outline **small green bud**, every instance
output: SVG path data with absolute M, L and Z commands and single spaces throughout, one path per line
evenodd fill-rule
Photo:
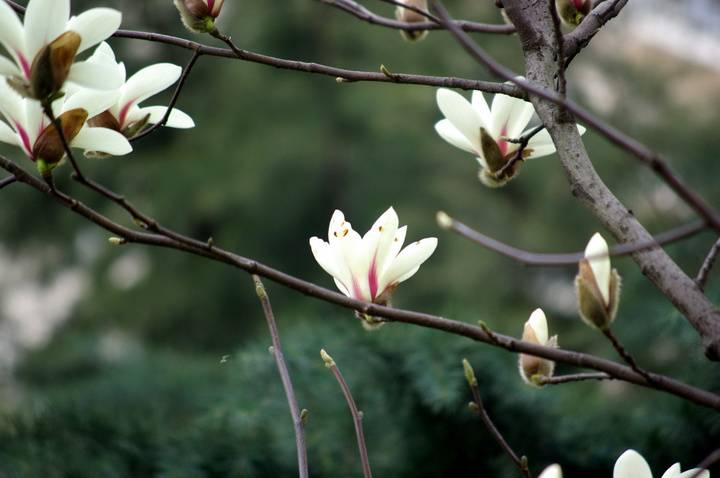
M 453 219 L 449 215 L 442 211 L 438 211 L 436 214 L 436 221 L 439 227 L 443 229 L 447 230 L 451 228 L 453 224 Z
M 112 245 L 118 246 L 126 244 L 127 241 L 123 238 L 113 236 L 113 237 L 108 238 L 108 242 Z
M 336 365 L 334 361 L 330 355 L 323 349 L 321 349 L 320 353 L 321 357 L 324 362 L 326 367 L 329 368 L 335 367 Z
M 309 410 L 304 408 L 303 408 L 300 413 L 300 420 L 302 425 L 305 426 L 306 423 L 309 417 Z
M 467 359 L 463 359 L 462 362 L 464 370 L 465 377 L 469 385 L 473 387 L 477 385 L 477 380 L 473 369 L 471 365 Z

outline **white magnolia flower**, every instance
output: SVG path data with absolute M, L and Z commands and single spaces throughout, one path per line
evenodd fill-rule
M 45 164 L 51 168 L 61 160 L 65 154 L 62 144 L 55 128 L 44 113 L 39 102 L 22 97 L 4 82 L 0 81 L 0 114 L 5 121 L 0 120 L 0 141 L 20 147 L 31 160 Z M 88 151 L 98 151 L 113 155 L 123 155 L 129 153 L 132 149 L 126 138 L 120 134 L 107 128 L 89 127 L 86 122 L 88 117 L 93 116 L 106 109 L 117 100 L 118 93 L 84 89 L 58 99 L 52 105 L 53 113 L 62 124 L 65 136 L 70 146 Z
M 133 75 L 128 80 L 124 63 L 118 62 L 112 49 L 107 43 L 103 42 L 98 47 L 93 54 L 87 61 L 96 64 L 100 64 L 107 68 L 114 69 L 121 85 L 117 101 L 99 115 L 92 118 L 90 124 L 105 127 L 121 132 L 127 136 L 131 137 L 149 123 L 154 124 L 161 121 L 168 108 L 164 106 L 156 106 L 140 107 L 139 103 L 164 90 L 176 82 L 182 74 L 182 67 L 164 62 L 145 67 Z M 185 113 L 173 107 L 169 116 L 166 126 L 176 128 L 191 128 L 195 126 L 193 120 Z
M 616 461 L 613 472 L 613 478 L 652 478 L 652 472 L 646 460 L 635 450 L 629 449 L 622 454 Z M 693 477 L 699 472 L 696 478 L 710 478 L 710 472 L 706 470 L 694 469 L 686 471 L 681 473 L 680 463 L 677 463 L 672 466 L 663 474 L 661 478 L 688 478 Z
M 549 466 L 540 474 L 538 478 L 562 478 L 563 476 L 561 467 L 557 463 Z
M 579 273 L 576 279 L 576 290 L 579 303 L 580 316 L 589 324 L 602 329 L 610 325 L 616 315 L 619 303 L 620 285 L 620 278 L 616 270 L 611 267 L 610 255 L 607 243 L 600 234 L 595 233 L 585 248 L 585 259 L 579 262 Z
M 106 90 L 119 87 L 114 73 L 101 65 L 93 64 L 86 61 L 71 64 L 76 54 L 81 53 L 112 35 L 121 24 L 121 12 L 106 8 L 94 8 L 86 11 L 77 16 L 70 17 L 70 0 L 30 0 L 22 23 L 16 14 L 6 2 L 0 2 L 0 41 L 10 58 L 0 55 L 0 75 L 19 78 L 30 86 L 40 81 L 50 81 L 45 78 L 38 79 L 37 75 L 57 74 L 56 70 L 49 74 L 47 59 L 43 62 L 42 54 L 47 46 L 71 32 L 78 36 L 70 35 L 75 41 L 63 42 L 63 56 L 60 66 L 67 69 L 58 80 L 62 84 L 65 80 L 81 86 L 97 89 Z
M 345 219 L 342 211 L 336 210 L 331 218 L 328 234 L 328 243 L 317 237 L 310 238 L 310 244 L 314 257 L 322 268 L 333 277 L 337 286 L 342 293 L 353 298 L 370 302 L 385 304 L 397 284 L 406 280 L 416 273 L 422 263 L 426 261 L 434 251 L 437 245 L 437 238 L 426 238 L 411 244 L 401 250 L 405 240 L 406 226 L 398 227 L 398 217 L 392 206 L 378 219 L 367 233 L 361 237 Z
M 484 184 L 495 187 L 503 185 L 517 173 L 517 168 L 506 172 L 498 178 L 497 172 L 510 160 L 519 148 L 519 144 L 506 141 L 510 139 L 517 139 L 526 133 L 525 129 L 533 115 L 534 109 L 531 103 L 520 99 L 501 94 L 495 94 L 490 108 L 481 91 L 473 91 L 471 104 L 461 95 L 451 90 L 442 88 L 437 91 L 437 103 L 445 118 L 435 124 L 435 129 L 442 138 L 454 146 L 476 155 L 481 168 L 480 177 Z M 556 149 L 547 130 L 542 130 L 531 138 L 523 152 L 523 159 L 542 157 L 553 153 Z M 585 128 L 577 125 L 581 134 L 585 132 Z
M 557 347 L 557 336 L 549 337 L 547 321 L 546 317 L 542 309 L 538 308 L 531 315 L 524 325 L 522 340 L 526 342 L 552 347 Z M 525 382 L 532 385 L 537 385 L 533 380 L 534 376 L 552 377 L 554 370 L 554 362 L 546 359 L 530 355 L 520 354 L 519 359 L 519 368 L 520 374 Z
M 414 10 L 408 9 L 401 6 L 397 5 L 395 13 L 395 17 L 399 21 L 407 23 L 420 23 L 428 21 L 427 17 Z M 427 34 L 427 30 L 401 30 L 400 33 L 407 41 L 418 41 L 424 38 Z M 428 5 L 427 0 L 399 0 L 400 4 L 406 5 L 425 12 L 428 12 Z
M 219 15 L 225 0 L 174 0 L 174 4 L 180 13 L 182 22 L 187 29 L 196 33 L 203 33 L 212 32 L 215 28 L 215 20 Z

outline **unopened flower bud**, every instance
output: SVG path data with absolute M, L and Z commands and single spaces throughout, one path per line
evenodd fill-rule
M 62 140 L 56 127 L 52 123 L 45 128 L 36 141 L 33 148 L 33 159 L 37 162 L 41 161 L 51 169 L 57 165 L 64 157 L 66 152 Z M 86 110 L 78 108 L 67 111 L 60 115 L 57 120 L 61 127 L 65 141 L 69 144 L 72 140 L 80 131 L 84 125 L 88 115 Z
M 548 337 L 547 319 L 543 311 L 538 308 L 532 314 L 524 326 L 522 340 L 525 342 L 552 347 L 557 347 L 557 336 Z M 551 377 L 554 371 L 554 363 L 553 361 L 530 355 L 524 354 L 520 354 L 519 363 L 519 371 L 522 378 L 528 384 L 537 386 L 539 384 L 532 378 L 536 376 Z
M 477 380 L 473 369 L 471 365 L 467 359 L 462 360 L 463 365 L 465 377 L 468 383 L 471 387 L 477 385 Z
M 180 13 L 182 22 L 186 28 L 192 32 L 199 33 L 207 33 L 215 30 L 215 20 L 219 15 L 225 0 L 174 0 L 174 4 Z
M 335 367 L 336 365 L 332 357 L 323 349 L 321 349 L 320 353 L 321 357 L 324 362 L 326 367 L 328 368 Z
M 570 27 L 574 27 L 579 25 L 587 14 L 592 10 L 593 0 L 556 0 L 556 8 L 558 15 L 563 22 Z
M 584 321 L 591 326 L 604 330 L 612 323 L 617 313 L 620 295 L 620 277 L 617 270 L 611 268 L 608 245 L 598 232 L 589 241 L 585 251 L 585 258 L 579 262 L 579 272 L 575 280 L 576 293 L 578 301 L 579 314 Z
M 554 464 L 549 466 L 542 472 L 538 478 L 562 478 L 563 474 L 560 465 Z
M 403 7 L 398 5 L 395 12 L 396 20 L 407 23 L 422 23 L 428 20 L 426 17 L 417 11 Z M 401 30 L 401 35 L 408 41 L 413 42 L 421 40 L 428 34 L 427 30 Z M 403 4 L 425 12 L 428 12 L 428 7 L 427 0 L 398 0 Z
M 127 242 L 126 241 L 125 239 L 118 237 L 114 236 L 108 238 L 108 242 L 112 245 L 118 246 L 123 245 Z
M 25 96 L 40 100 L 52 100 L 61 90 L 68 76 L 81 42 L 81 36 L 72 31 L 67 31 L 41 49 L 35 57 L 30 68 L 29 85 L 17 77 L 8 83 Z
M 443 211 L 438 211 L 436 214 L 436 221 L 439 227 L 446 230 L 451 228 L 453 224 L 453 219 L 448 214 Z

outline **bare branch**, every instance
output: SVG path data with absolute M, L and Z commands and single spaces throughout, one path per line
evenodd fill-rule
M 702 473 L 706 469 L 707 469 L 714 464 L 720 461 L 720 448 L 715 450 L 711 453 L 697 466 L 698 470 L 692 475 L 687 478 L 698 478 Z
M 579 373 L 577 374 L 569 374 L 550 377 L 542 376 L 536 376 L 532 378 L 540 385 L 554 385 L 575 382 L 593 380 L 613 380 L 615 378 L 605 373 Z
M 0 190 L 16 182 L 17 180 L 14 176 L 10 176 L 0 180 Z
M 325 350 L 321 350 L 321 356 L 326 366 L 333 374 L 341 388 L 346 400 L 352 416 L 355 429 L 360 458 L 361 460 L 364 478 L 372 478 L 372 474 L 369 461 L 364 435 L 362 423 L 363 417 L 363 412 L 358 409 L 348 386 L 335 362 L 330 355 L 327 354 Z
M 317 0 L 323 3 L 346 12 L 368 23 L 393 29 L 408 31 L 437 30 L 444 28 L 436 21 L 434 16 L 415 7 L 399 4 L 399 2 L 382 0 L 384 1 L 418 13 L 429 19 L 431 21 L 412 23 L 404 22 L 382 16 L 374 13 L 365 7 L 352 0 Z M 502 34 L 512 34 L 515 30 L 512 25 L 494 24 L 487 24 L 460 20 L 456 22 L 460 28 L 468 32 Z
M 718 239 L 711 248 L 703 262 L 695 281 L 700 289 L 704 290 L 709 274 L 713 267 L 716 261 L 717 257 L 720 252 L 720 239 Z
M 471 410 L 477 412 L 485 426 L 498 444 L 518 468 L 524 478 L 532 478 L 528 466 L 527 458 L 525 456 L 519 457 L 509 444 L 492 420 L 484 406 L 480 393 L 477 380 L 472 367 L 467 359 L 463 359 L 463 366 L 465 373 L 465 377 L 471 390 L 474 401 L 469 403 Z
M 609 21 L 618 15 L 623 8 L 628 2 L 628 0 L 606 0 L 595 7 L 585 18 L 580 25 L 571 32 L 565 36 L 565 66 L 567 67 L 577 54 L 588 45 L 591 40 L 600 29 Z
M 627 364 L 636 372 L 644 377 L 650 382 L 653 381 L 648 372 L 638 366 L 636 361 L 630 353 L 622 344 L 609 326 L 600 330 L 609 340 L 616 351 Z
M 475 230 L 442 212 L 438 212 L 438 222 L 442 228 L 448 229 L 482 246 L 527 266 L 540 266 L 555 267 L 576 266 L 585 256 L 583 251 L 567 253 L 536 253 L 514 247 L 498 240 L 485 235 Z M 644 250 L 656 248 L 686 239 L 693 236 L 706 229 L 705 223 L 701 220 L 688 223 L 656 235 L 652 241 L 616 245 L 610 248 L 609 256 L 613 257 L 626 256 Z
M 578 352 L 533 344 L 500 334 L 493 334 L 492 339 L 481 327 L 425 313 L 392 308 L 354 299 L 295 277 L 253 260 L 190 238 L 180 240 L 164 235 L 133 230 L 116 223 L 79 201 L 51 188 L 11 160 L 0 155 L 0 167 L 12 174 L 22 183 L 52 198 L 61 205 L 130 243 L 142 244 L 172 249 L 208 258 L 266 278 L 309 296 L 368 315 L 386 318 L 391 321 L 407 323 L 443 331 L 495 346 L 513 352 L 531 355 L 584 368 L 588 368 L 607 373 L 617 379 L 665 392 L 720 411 L 720 396 L 662 375 L 651 373 L 652 383 L 629 367 L 595 356 Z M 191 245 L 193 241 L 202 244 L 198 247 Z
M 294 391 L 290 375 L 284 358 L 278 330 L 274 317 L 269 297 L 259 276 L 253 274 L 252 278 L 254 282 L 256 292 L 261 303 L 271 336 L 273 347 L 273 352 L 291 413 L 295 433 L 298 462 L 299 478 L 305 478 L 309 477 L 303 422 Z

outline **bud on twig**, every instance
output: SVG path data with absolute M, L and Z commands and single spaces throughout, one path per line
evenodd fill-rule
M 395 14 L 397 20 L 406 23 L 422 23 L 428 20 L 426 17 L 417 11 L 399 6 L 397 6 Z M 424 39 L 427 34 L 427 30 L 401 30 L 400 32 L 404 39 L 411 42 L 418 41 Z M 427 0 L 398 0 L 403 4 L 421 11 L 428 12 L 428 7 Z
M 45 176 L 45 171 L 49 172 L 63 159 L 66 153 L 64 145 L 57 128 L 52 124 L 45 128 L 35 142 L 33 147 L 32 156 L 40 172 Z M 56 120 L 59 125 L 66 142 L 69 144 L 81 130 L 87 120 L 88 114 L 86 110 L 79 108 L 75 108 L 62 113 Z
M 558 15 L 563 22 L 570 27 L 574 27 L 580 24 L 584 18 L 592 9 L 593 0 L 556 0 L 556 8 Z
M 334 361 L 330 355 L 323 349 L 321 349 L 320 353 L 321 357 L 324 362 L 326 367 L 329 368 L 335 367 L 336 365 Z
M 540 345 L 552 347 L 557 347 L 557 336 L 548 337 L 548 332 L 547 321 L 544 312 L 538 308 L 531 315 L 527 322 L 525 323 L 522 338 L 523 341 Z M 522 378 L 525 382 L 531 385 L 540 386 L 534 378 L 536 376 L 552 377 L 554 370 L 554 363 L 553 361 L 525 354 L 520 354 L 519 363 L 519 371 Z
M 443 211 L 438 211 L 436 214 L 436 221 L 439 227 L 443 229 L 447 230 L 451 228 L 453 223 L 453 219 L 449 215 Z
M 187 29 L 195 33 L 207 33 L 215 31 L 215 20 L 219 15 L 225 0 L 174 0 L 174 4 L 180 13 L 182 22 Z
M 598 232 L 589 241 L 585 251 L 585 258 L 579 262 L 579 272 L 575 279 L 575 283 L 579 313 L 581 317 L 588 325 L 604 330 L 612 323 L 616 316 L 619 304 L 621 280 L 617 270 L 611 268 L 608 245 Z
M 108 238 L 108 242 L 111 244 L 116 246 L 123 245 L 126 243 L 126 240 L 123 238 L 113 236 L 113 237 Z
M 477 386 L 477 380 L 473 369 L 471 365 L 467 359 L 462 360 L 463 365 L 465 377 L 470 387 Z

